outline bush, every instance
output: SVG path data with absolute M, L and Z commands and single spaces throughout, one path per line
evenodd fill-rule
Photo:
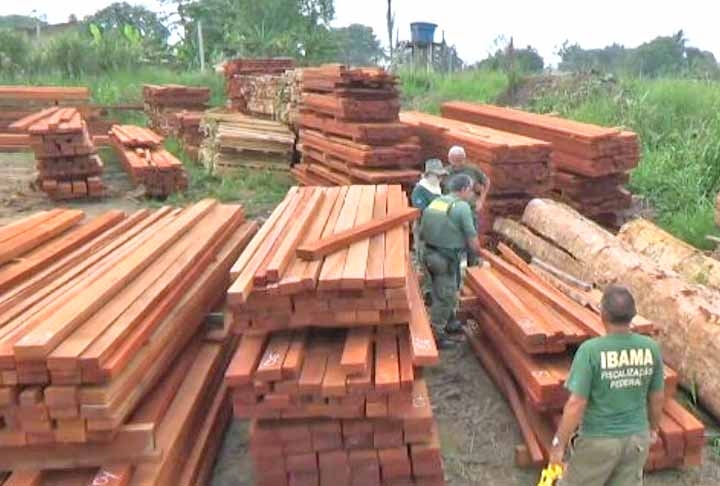
M 1 29 L 0 32 L 0 72 L 6 73 L 14 77 L 23 75 L 27 70 L 29 63 L 32 48 L 25 35 L 8 30 Z

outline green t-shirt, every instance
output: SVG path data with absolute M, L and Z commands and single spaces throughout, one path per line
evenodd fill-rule
M 488 179 L 486 174 L 482 170 L 477 167 L 470 165 L 464 164 L 457 166 L 450 165 L 447 167 L 448 173 L 447 180 L 452 176 L 456 174 L 465 174 L 471 177 L 475 183 L 480 183 L 485 184 Z
M 579 347 L 574 358 L 566 386 L 571 393 L 587 399 L 588 403 L 580 430 L 581 435 L 593 437 L 620 437 L 647 432 L 649 428 L 647 402 L 649 393 L 664 389 L 663 364 L 658 344 L 650 338 L 637 334 L 629 334 L 613 334 L 588 340 Z
M 467 239 L 477 237 L 477 231 L 474 223 L 472 211 L 468 203 L 453 195 L 446 195 L 434 199 L 422 213 L 420 234 L 423 241 L 428 244 L 438 248 L 458 250 L 465 249 Z

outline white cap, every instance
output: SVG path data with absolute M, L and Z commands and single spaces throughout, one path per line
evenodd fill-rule
M 461 146 L 456 145 L 451 147 L 448 153 L 448 160 L 450 160 L 455 157 L 457 157 L 466 158 L 466 154 L 465 149 Z

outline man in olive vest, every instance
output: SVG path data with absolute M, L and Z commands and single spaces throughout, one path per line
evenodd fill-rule
M 625 287 L 614 285 L 606 289 L 601 302 L 601 316 L 608 334 L 587 341 L 580 346 L 575 355 L 566 387 L 571 393 L 552 444 L 550 464 L 561 464 L 572 434 L 579 428 L 567 469 L 560 484 L 564 486 L 641 486 L 643 482 L 643 470 L 651 445 L 656 438 L 664 403 L 663 363 L 659 346 L 653 339 L 631 332 L 630 324 L 636 313 L 633 296 Z
M 478 235 L 469 201 L 474 197 L 474 181 L 468 175 L 459 174 L 450 178 L 447 184 L 449 194 L 433 200 L 422 213 L 420 236 L 425 245 L 423 262 L 431 279 L 432 289 L 432 300 L 430 312 L 432 324 L 440 347 L 448 347 L 453 343 L 447 336 L 447 327 L 454 315 L 460 287 L 460 269 L 461 255 L 466 252 L 477 257 L 480 251 Z

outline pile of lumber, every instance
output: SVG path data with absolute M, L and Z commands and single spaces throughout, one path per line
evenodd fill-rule
M 517 419 L 526 445 L 517 449 L 516 460 L 523 466 L 541 466 L 546 464 L 553 437 L 569 394 L 564 386 L 570 371 L 572 352 L 568 346 L 605 334 L 604 326 L 596 309 L 601 295 L 596 291 L 583 292 L 583 305 L 567 296 L 547 281 L 551 278 L 537 271 L 509 249 L 501 244 L 500 249 L 504 259 L 484 251 L 484 256 L 491 264 L 491 268 L 470 268 L 465 283 L 478 301 L 469 311 L 476 322 L 466 330 L 469 341 L 489 375 L 506 397 Z M 666 408 L 659 430 L 660 440 L 652 446 L 646 469 L 652 470 L 691 466 L 701 464 L 704 441 L 704 425 L 675 400 L 679 376 L 665 365 Z M 633 324 L 634 332 L 653 334 L 654 325 L 638 316 Z
M 246 169 L 289 172 L 293 158 L 295 141 L 295 136 L 288 127 L 276 121 L 266 120 L 237 113 L 228 113 L 209 111 L 204 114 L 201 125 L 201 129 L 205 135 L 200 152 L 200 161 L 210 171 L 219 175 L 228 176 L 237 175 Z
M 142 210 L 129 216 L 115 210 L 80 225 L 80 211 L 56 210 L 37 214 L 0 229 L 0 245 L 6 258 L 0 266 L 0 411 L 0 470 L 34 471 L 48 483 L 55 475 L 41 470 L 88 468 L 87 474 L 131 478 L 129 485 L 199 484 L 192 479 L 208 472 L 228 417 L 229 403 L 223 384 L 223 373 L 237 342 L 226 329 L 205 326 L 206 314 L 220 305 L 228 283 L 228 272 L 258 228 L 254 222 L 246 222 L 242 208 L 205 200 L 185 209 L 162 208 L 154 212 Z M 194 476 L 183 478 L 183 469 Z
M 449 102 L 442 105 L 442 116 L 462 121 L 490 127 L 546 141 L 552 144 L 552 165 L 555 172 L 551 195 L 603 225 L 616 228 L 620 226 L 625 212 L 630 208 L 632 201 L 631 194 L 624 187 L 629 180 L 628 172 L 639 164 L 640 152 L 639 140 L 635 133 L 616 128 L 608 128 L 547 115 L 542 115 L 501 107 L 460 102 Z
M 294 60 L 287 58 L 270 58 L 268 59 L 238 59 L 228 62 L 225 66 L 226 88 L 229 106 L 233 110 L 249 115 L 278 121 L 290 126 L 295 126 L 301 94 L 301 84 L 302 70 L 294 68 Z
M 101 179 L 103 165 L 81 113 L 75 108 L 52 107 L 27 116 L 13 123 L 10 127 L 14 131 L 29 134 L 31 146 L 36 158 L 37 178 L 37 185 L 52 198 L 57 200 L 76 199 L 91 197 L 101 197 L 104 193 L 104 187 Z
M 300 127 L 299 149 L 303 156 L 301 163 L 292 170 L 301 185 L 346 185 L 356 183 L 414 185 L 420 178 L 421 155 L 419 142 L 398 119 L 400 104 L 396 77 L 379 68 L 365 68 L 351 69 L 337 64 L 303 70 L 303 92 L 298 123 Z
M 176 135 L 179 122 L 175 114 L 182 111 L 203 111 L 207 109 L 210 97 L 210 89 L 206 87 L 196 87 L 172 84 L 162 85 L 148 85 L 143 85 L 143 92 L 145 112 L 149 120 L 149 127 L 155 131 L 165 136 Z
M 147 195 L 155 197 L 166 197 L 172 193 L 184 191 L 188 186 L 188 177 L 182 162 L 163 148 L 163 138 L 151 130 L 146 128 L 129 125 L 114 125 L 109 133 L 111 143 L 118 153 L 121 162 L 134 184 L 144 186 Z
M 17 86 L 0 86 L 0 151 L 14 151 L 29 150 L 30 142 L 27 137 L 11 133 L 9 128 L 11 124 L 20 119 L 44 109 L 57 106 L 62 107 L 75 107 L 79 109 L 87 122 L 89 131 L 92 135 L 101 134 L 107 131 L 107 121 L 102 119 L 103 111 L 90 105 L 90 90 L 86 87 Z
M 489 232 L 495 217 L 520 217 L 525 206 L 532 198 L 545 194 L 551 187 L 551 172 L 550 163 L 551 145 L 543 141 L 507 132 L 461 122 L 418 112 L 403 112 L 400 116 L 400 120 L 412 129 L 421 139 L 424 159 L 435 158 L 446 160 L 449 149 L 456 145 L 464 148 L 468 158 L 468 163 L 478 167 L 488 176 L 491 182 L 491 192 L 479 218 L 481 234 Z
M 324 485 L 445 485 L 437 428 L 421 367 L 438 363 L 438 353 L 408 254 L 409 222 L 419 211 L 410 208 L 400 186 L 356 186 L 292 188 L 233 267 L 227 301 L 228 319 L 233 330 L 244 333 L 226 374 L 226 385 L 231 389 L 236 417 L 252 418 L 250 444 L 257 485 L 319 484 Z
M 204 112 L 196 111 L 183 111 L 176 114 L 177 124 L 177 137 L 185 153 L 194 160 L 198 162 L 200 149 L 204 136 L 200 128 Z

